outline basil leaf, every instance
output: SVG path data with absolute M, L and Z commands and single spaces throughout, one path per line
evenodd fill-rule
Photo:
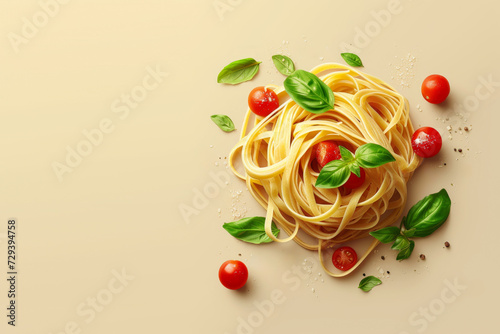
M 359 147 L 356 151 L 355 155 L 357 163 L 362 167 L 367 168 L 373 168 L 378 167 L 386 163 L 395 161 L 395 159 L 389 151 L 380 145 L 372 143 L 368 143 Z
M 405 237 L 401 235 L 398 235 L 394 243 L 391 247 L 391 249 L 400 250 L 410 247 L 409 246 L 410 241 Z
M 252 58 L 247 58 L 232 62 L 223 68 L 219 74 L 217 80 L 218 83 L 235 84 L 251 80 L 255 76 L 258 71 L 260 62 L 259 62 Z
M 416 231 L 416 229 L 412 228 L 414 229 L 406 230 L 402 231 L 402 234 L 408 238 L 413 237 Z
M 342 146 L 339 146 L 339 148 L 342 160 L 347 161 L 345 162 L 350 162 L 354 160 L 354 156 L 352 154 L 349 150 Z
M 255 244 L 268 243 L 274 241 L 265 233 L 265 217 L 246 217 L 248 218 L 243 218 L 237 221 L 223 224 L 223 228 L 229 233 L 236 238 L 243 241 Z M 280 231 L 277 227 L 274 222 L 272 222 L 271 229 L 273 235 L 278 236 Z
M 379 279 L 373 276 L 367 276 L 360 281 L 358 288 L 366 292 L 370 291 L 372 288 L 378 285 L 382 284 L 382 281 Z
M 383 243 L 387 243 L 395 241 L 396 239 L 400 234 L 400 229 L 396 227 L 392 226 L 388 226 L 390 227 L 386 227 L 379 230 L 370 232 L 369 234 L 377 239 L 381 242 Z
M 220 115 L 216 114 L 211 116 L 212 121 L 222 130 L 226 132 L 230 132 L 235 130 L 235 128 L 234 124 L 230 118 L 228 116 L 224 115 Z
M 344 161 L 340 160 L 333 160 L 325 165 L 321 170 L 316 182 L 315 186 L 318 188 L 335 188 L 340 186 L 344 184 L 348 179 L 350 175 L 350 170 L 348 165 Z
M 349 165 L 350 171 L 355 174 L 359 179 L 360 176 L 360 168 L 358 164 L 356 163 L 352 163 L 350 164 Z
M 272 58 L 274 64 L 278 71 L 284 75 L 288 76 L 292 74 L 295 70 L 295 67 L 293 62 L 289 57 L 282 55 L 273 55 Z
M 351 53 L 341 53 L 342 58 L 345 60 L 348 65 L 355 67 L 362 67 L 363 65 L 361 60 L 360 57 L 355 54 Z
M 328 111 L 334 109 L 334 95 L 332 90 L 320 79 L 315 75 L 309 72 L 302 70 L 297 70 L 285 79 L 284 84 L 285 89 L 289 96 L 302 108 L 312 113 L 320 114 Z
M 451 201 L 446 190 L 444 188 L 438 192 L 427 196 L 416 204 L 411 208 L 404 223 L 405 228 L 408 230 L 415 229 L 413 236 L 416 237 L 424 237 L 430 235 L 436 230 L 445 222 L 449 215 L 451 207 Z
M 415 244 L 413 240 L 410 240 L 407 247 L 400 250 L 397 256 L 396 260 L 403 260 L 409 258 L 414 248 L 414 246 Z

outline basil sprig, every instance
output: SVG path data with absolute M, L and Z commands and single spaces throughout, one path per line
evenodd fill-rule
M 332 89 L 314 74 L 303 70 L 297 70 L 287 77 L 284 82 L 284 87 L 289 96 L 302 108 L 314 114 L 320 114 L 328 111 L 334 109 L 334 95 Z
M 339 147 L 342 159 L 340 160 L 334 160 L 326 164 L 321 170 L 316 182 L 315 186 L 319 188 L 336 188 L 341 186 L 346 183 L 350 176 L 351 172 L 360 178 L 360 167 L 367 168 L 375 168 L 387 163 L 395 161 L 395 159 L 389 151 L 380 145 L 372 143 L 368 143 L 359 147 L 353 156 L 351 152 L 344 147 L 340 146 Z
M 360 281 L 358 288 L 366 292 L 370 291 L 372 288 L 378 285 L 382 284 L 382 281 L 379 279 L 373 276 L 367 276 Z
M 261 63 L 252 58 L 246 58 L 240 60 L 234 61 L 229 64 L 222 69 L 218 76 L 217 81 L 218 83 L 233 84 L 237 84 L 251 80 L 255 76 L 259 69 L 259 64 Z
M 228 116 L 224 115 L 217 114 L 211 116 L 212 121 L 222 130 L 226 132 L 231 132 L 235 130 L 235 127 L 233 121 Z
M 273 55 L 272 58 L 274 64 L 278 71 L 282 74 L 288 76 L 292 74 L 295 70 L 295 66 L 293 62 L 289 57 L 282 55 Z
M 355 54 L 351 53 L 341 53 L 342 58 L 346 61 L 347 64 L 353 67 L 362 67 L 363 65 L 361 60 L 360 57 Z
M 376 231 L 370 232 L 371 235 L 383 243 L 388 243 L 393 242 L 391 249 L 398 250 L 397 260 L 401 260 L 409 258 L 414 248 L 415 242 L 409 238 L 416 237 L 424 237 L 430 235 L 440 227 L 447 219 L 449 215 L 451 207 L 451 201 L 447 192 L 444 188 L 438 192 L 427 196 L 415 204 L 409 211 L 407 216 L 403 217 L 400 229 L 394 226 L 386 227 Z
M 265 217 L 246 217 L 248 218 L 243 218 L 237 221 L 223 224 L 223 228 L 229 233 L 236 238 L 243 241 L 254 244 L 269 243 L 273 241 L 265 232 Z M 272 222 L 271 229 L 273 235 L 277 237 L 280 231 L 277 227 L 274 222 Z

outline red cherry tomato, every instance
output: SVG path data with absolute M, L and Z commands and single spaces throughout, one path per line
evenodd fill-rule
M 448 80 L 443 76 L 435 74 L 429 76 L 423 81 L 421 89 L 423 97 L 429 102 L 435 104 L 442 103 L 446 99 L 450 92 L 450 86 Z
M 341 156 L 339 148 L 337 144 L 333 141 L 324 141 L 317 144 L 314 150 L 315 157 L 317 161 L 321 168 L 322 168 L 328 163 L 334 160 L 340 160 Z M 349 189 L 354 189 L 360 187 L 364 183 L 365 179 L 365 171 L 360 167 L 360 177 L 358 177 L 352 172 L 347 182 L 343 186 Z
M 365 174 L 366 176 L 364 169 L 360 167 L 360 177 L 358 177 L 353 173 L 352 172 L 348 180 L 343 186 L 350 189 L 354 189 L 359 187 L 364 183 L 365 179 Z
M 356 264 L 358 259 L 355 251 L 353 248 L 345 246 L 346 247 L 341 247 L 335 250 L 332 257 L 332 261 L 334 266 L 339 270 L 346 271 L 352 268 Z
M 314 151 L 316 160 L 321 167 L 322 168 L 328 163 L 332 161 L 341 159 L 340 149 L 334 141 L 324 141 L 317 144 Z
M 250 93 L 248 99 L 248 104 L 251 110 L 257 115 L 264 117 L 268 115 L 273 111 L 279 106 L 279 100 L 277 94 L 273 90 L 269 89 L 265 89 L 265 87 L 261 86 L 253 89 Z
M 220 268 L 218 273 L 220 282 L 227 288 L 232 290 L 236 290 L 242 288 L 245 284 L 248 278 L 248 270 L 246 266 L 243 262 L 236 260 L 228 260 L 222 264 Z
M 422 127 L 415 131 L 412 137 L 411 141 L 412 147 L 415 153 L 423 158 L 427 158 L 435 156 L 440 150 L 442 146 L 442 139 L 438 131 L 431 127 Z

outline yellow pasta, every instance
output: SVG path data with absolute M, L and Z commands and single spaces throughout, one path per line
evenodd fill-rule
M 352 269 L 341 273 L 331 272 L 324 264 L 322 251 L 329 247 L 368 236 L 369 232 L 391 225 L 401 216 L 407 200 L 407 183 L 422 159 L 414 153 L 411 146 L 411 137 L 414 131 L 409 115 L 409 104 L 405 98 L 382 80 L 340 64 L 327 63 L 310 70 L 333 90 L 335 98 L 335 108 L 323 114 L 313 114 L 303 109 L 288 97 L 283 87 L 267 86 L 275 91 L 282 102 L 279 108 L 264 118 L 256 117 L 248 110 L 243 124 L 241 138 L 231 152 L 229 162 L 234 174 L 244 180 L 252 196 L 267 210 L 266 221 L 266 232 L 271 239 L 278 242 L 294 241 L 306 249 L 317 251 L 323 267 L 328 274 L 335 277 L 345 276 L 352 272 L 379 243 L 376 239 Z M 332 189 L 321 189 L 314 186 L 320 171 L 314 160 L 313 148 L 318 142 L 332 140 L 354 152 L 360 146 L 367 143 L 379 144 L 391 152 L 396 161 L 371 169 L 366 169 L 366 180 L 362 186 L 353 190 L 348 190 L 343 187 Z M 277 239 L 270 231 L 273 219 L 289 237 Z M 238 171 L 238 161 L 245 171 Z

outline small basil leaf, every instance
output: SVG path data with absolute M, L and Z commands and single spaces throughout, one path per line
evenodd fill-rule
M 362 67 L 363 65 L 361 60 L 360 57 L 355 54 L 351 53 L 341 53 L 342 58 L 345 60 L 348 65 L 355 67 Z
M 360 176 L 360 168 L 358 164 L 356 163 L 350 163 L 349 166 L 351 172 L 355 174 L 359 179 Z
M 236 238 L 243 241 L 255 244 L 268 243 L 274 241 L 265 233 L 265 217 L 246 217 L 248 218 L 243 218 L 237 221 L 223 224 L 223 228 L 229 233 Z M 278 236 L 280 231 L 277 227 L 274 222 L 272 222 L 271 229 L 273 235 Z
M 395 161 L 395 159 L 389 151 L 380 145 L 372 143 L 368 143 L 359 147 L 355 153 L 356 160 L 358 164 L 362 167 L 367 168 L 373 168 L 378 167 L 386 163 Z
M 382 284 L 382 281 L 379 279 L 373 276 L 367 276 L 360 281 L 358 288 L 366 292 L 370 291 L 372 288 L 378 285 Z
M 408 238 L 413 237 L 416 231 L 416 229 L 412 228 L 414 229 L 406 230 L 402 231 L 402 234 Z
M 251 80 L 255 76 L 258 71 L 260 62 L 259 62 L 252 58 L 247 58 L 232 62 L 223 68 L 219 74 L 217 80 L 218 83 L 233 84 L 237 84 Z
M 370 232 L 369 234 L 377 239 L 381 242 L 383 243 L 387 243 L 395 241 L 396 239 L 400 234 L 400 229 L 394 226 L 388 226 L 390 227 L 386 227 L 379 230 Z
M 230 118 L 228 116 L 224 115 L 220 115 L 216 114 L 211 116 L 212 121 L 222 130 L 226 132 L 230 132 L 235 130 L 235 128 L 234 124 Z
M 354 160 L 354 156 L 353 155 L 349 150 L 342 146 L 339 146 L 339 148 L 342 160 L 347 161 L 345 162 L 350 162 Z
M 400 250 L 410 247 L 409 246 L 410 241 L 408 239 L 401 235 L 398 235 L 394 243 L 391 247 L 391 249 Z
M 336 188 L 344 184 L 348 179 L 350 175 L 350 170 L 348 165 L 344 161 L 340 160 L 333 160 L 325 165 L 321 170 L 315 185 L 318 188 Z
M 312 113 L 320 114 L 328 111 L 334 109 L 334 95 L 332 90 L 320 79 L 312 73 L 302 70 L 297 70 L 285 79 L 284 84 L 285 89 L 289 96 L 302 108 Z
M 430 235 L 436 230 L 445 222 L 449 215 L 451 207 L 451 201 L 446 190 L 444 188 L 438 192 L 427 196 L 412 207 L 409 211 L 406 219 L 404 225 L 407 230 L 415 229 L 413 236 L 416 237 L 424 237 Z
M 295 70 L 295 67 L 293 62 L 289 57 L 282 55 L 273 55 L 272 58 L 274 64 L 278 71 L 284 75 L 288 76 L 292 74 Z
M 398 254 L 396 260 L 403 260 L 409 258 L 414 248 L 415 243 L 414 242 L 413 240 L 410 240 L 408 246 L 408 247 L 401 249 Z

